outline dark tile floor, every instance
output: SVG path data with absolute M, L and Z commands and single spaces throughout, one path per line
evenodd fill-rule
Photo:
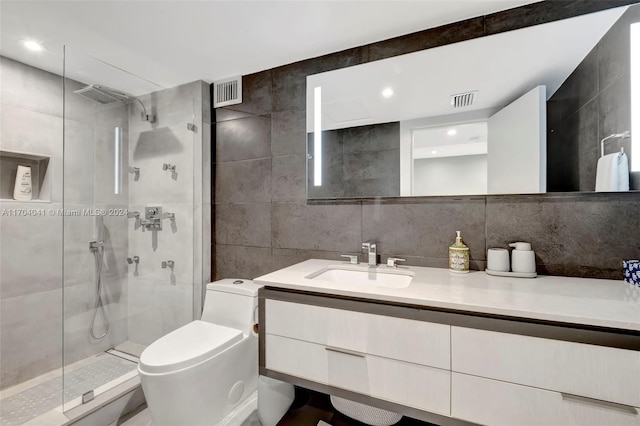
M 347 417 L 336 411 L 331 404 L 328 395 L 296 387 L 296 398 L 290 409 L 281 420 L 277 426 L 316 426 L 320 420 L 330 424 L 332 426 L 367 426 L 362 423 Z M 437 426 L 432 424 L 413 419 L 404 416 L 401 421 L 396 424 L 398 426 Z

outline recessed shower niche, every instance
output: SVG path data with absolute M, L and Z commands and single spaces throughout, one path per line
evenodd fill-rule
M 23 152 L 0 150 L 0 200 L 7 201 L 14 200 L 13 192 L 17 174 L 18 166 L 30 166 L 31 176 L 32 195 L 31 200 L 22 202 L 51 202 L 51 182 L 50 157 L 45 155 Z

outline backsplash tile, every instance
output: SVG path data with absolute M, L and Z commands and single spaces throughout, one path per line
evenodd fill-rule
M 591 194 L 569 195 L 558 197 L 541 196 L 513 197 L 505 196 L 487 197 L 486 233 L 487 231 L 487 247 L 505 247 L 509 243 L 515 241 L 530 241 L 536 254 L 536 262 L 541 273 L 551 273 L 560 275 L 606 277 L 622 278 L 622 259 L 637 257 L 640 252 L 640 241 L 638 237 L 638 225 L 640 221 L 640 211 L 637 207 L 637 194 L 626 193 L 622 194 Z

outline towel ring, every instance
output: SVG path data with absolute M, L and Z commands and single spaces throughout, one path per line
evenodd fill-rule
M 605 156 L 604 155 L 604 142 L 610 139 L 616 138 L 625 139 L 630 137 L 631 135 L 630 131 L 627 130 L 622 133 L 613 134 L 606 137 L 602 139 L 600 143 L 601 151 L 601 157 Z M 624 154 L 624 149 L 625 148 L 621 147 L 621 154 Z

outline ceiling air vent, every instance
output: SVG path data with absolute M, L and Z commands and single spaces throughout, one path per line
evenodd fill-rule
M 461 108 L 468 107 L 472 105 L 476 99 L 477 95 L 477 90 L 475 91 L 468 92 L 452 95 L 451 96 L 451 108 Z
M 215 82 L 214 81 L 213 99 L 214 103 L 213 107 L 215 108 L 220 107 L 242 103 L 242 76 L 236 76 L 238 77 L 229 78 Z

